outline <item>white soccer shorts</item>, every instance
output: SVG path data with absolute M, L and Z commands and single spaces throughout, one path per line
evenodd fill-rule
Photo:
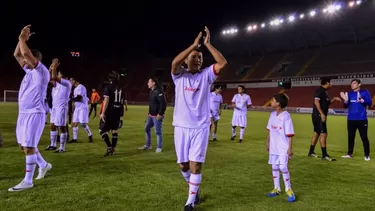
M 85 124 L 89 123 L 88 110 L 88 108 L 76 108 L 74 109 L 73 118 L 73 123 L 78 123 Z
M 50 123 L 53 123 L 54 125 L 59 127 L 66 126 L 67 123 L 68 109 L 67 107 L 62 106 L 60 107 L 52 108 L 50 116 Z
M 289 157 L 288 155 L 283 156 L 279 155 L 275 155 L 271 154 L 269 155 L 269 159 L 268 163 L 272 165 L 288 165 Z
M 174 127 L 174 139 L 175 147 L 177 158 L 177 163 L 186 163 L 190 161 L 204 163 L 206 155 L 208 144 L 209 136 L 210 134 L 209 127 L 207 127 L 196 129 L 178 127 Z
M 17 143 L 24 147 L 37 147 L 39 143 L 41 137 L 45 126 L 46 116 L 44 113 L 31 113 L 33 114 L 26 113 L 22 113 L 18 115 L 16 130 Z
M 247 115 L 233 115 L 232 120 L 232 126 L 242 127 L 246 127 L 247 125 Z

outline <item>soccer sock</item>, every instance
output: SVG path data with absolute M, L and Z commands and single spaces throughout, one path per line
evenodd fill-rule
M 36 167 L 37 154 L 33 154 L 31 155 L 26 155 L 26 171 L 25 175 L 24 180 L 27 184 L 32 184 L 33 182 L 33 178 Z
M 37 163 L 39 168 L 45 168 L 47 165 L 47 163 L 42 156 L 38 150 L 36 153 L 37 160 L 36 161 Z
M 245 129 L 244 128 L 240 128 L 240 138 L 242 141 L 245 131 Z
M 50 146 L 56 147 L 57 137 L 58 132 L 56 131 L 51 131 L 50 134 Z
M 191 170 L 189 168 L 189 170 L 185 172 L 181 170 L 181 172 L 183 176 L 187 183 L 189 183 L 191 174 Z
M 313 154 L 315 149 L 315 145 L 311 145 L 310 148 L 309 154 Z
M 108 148 L 112 147 L 112 145 L 110 141 L 109 142 L 109 137 L 107 133 L 101 133 L 101 136 L 104 141 L 106 144 Z
M 280 170 L 278 165 L 272 165 L 272 172 L 274 184 L 274 188 L 278 190 L 279 191 L 281 191 L 280 186 Z
M 72 131 L 73 129 L 73 140 L 77 140 L 78 138 L 78 127 L 73 127 Z
M 280 164 L 280 169 L 282 173 L 285 187 L 285 191 L 287 191 L 287 190 L 291 189 L 290 176 L 288 169 L 288 167 L 287 166 L 282 164 L 281 166 Z
M 90 129 L 88 125 L 85 125 L 84 128 L 87 133 L 89 137 L 92 136 L 91 130 Z
M 118 133 L 112 133 L 112 148 L 115 148 L 117 145 L 118 137 Z
M 327 156 L 327 152 L 326 147 L 321 147 L 322 153 L 323 158 L 324 157 Z
M 65 147 L 67 139 L 67 135 L 69 134 L 65 133 L 61 133 L 60 136 L 60 148 L 58 149 L 65 151 Z
M 212 138 L 216 138 L 216 133 L 212 133 Z
M 192 174 L 190 175 L 189 186 L 189 194 L 188 199 L 186 203 L 186 205 L 192 204 L 194 206 L 195 199 L 198 192 L 202 177 L 202 175 L 200 174 Z
M 236 136 L 236 128 L 233 128 L 232 126 L 232 137 Z

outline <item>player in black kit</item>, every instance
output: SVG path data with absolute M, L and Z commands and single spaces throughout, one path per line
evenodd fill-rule
M 108 76 L 110 84 L 106 85 L 104 89 L 102 108 L 100 112 L 100 122 L 99 124 L 100 134 L 107 146 L 107 151 L 104 156 L 105 157 L 114 154 L 118 139 L 118 130 L 121 126 L 120 127 L 121 122 L 121 118 L 124 112 L 124 93 L 120 85 L 120 75 L 116 71 L 112 71 Z M 112 131 L 112 144 L 109 138 L 108 132 Z

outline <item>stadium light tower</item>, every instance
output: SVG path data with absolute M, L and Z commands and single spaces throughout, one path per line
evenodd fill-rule
M 263 28 L 267 25 L 264 23 L 263 23 L 261 24 L 261 28 Z
M 359 5 L 363 2 L 361 0 L 357 0 L 356 3 L 358 5 Z
M 314 17 L 316 15 L 316 11 L 315 10 L 311 10 L 313 11 L 310 11 L 309 15 L 310 13 L 310 17 Z
M 290 15 L 288 18 L 289 22 L 294 22 L 295 18 L 295 16 L 294 15 Z
M 300 19 L 303 19 L 305 15 L 304 14 L 300 14 Z

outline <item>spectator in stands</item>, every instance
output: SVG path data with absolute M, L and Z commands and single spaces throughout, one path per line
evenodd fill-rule
M 92 89 L 92 92 L 90 100 L 91 107 L 90 108 L 89 117 L 90 117 L 93 110 L 94 110 L 94 117 L 92 118 L 95 118 L 97 114 L 97 105 L 99 102 L 101 98 L 100 97 L 96 90 L 97 89 Z
M 367 111 L 367 107 L 372 105 L 371 95 L 368 90 L 363 89 L 363 90 L 360 89 L 361 85 L 361 80 L 357 79 L 353 79 L 351 82 L 351 87 L 352 91 L 345 93 L 341 92 L 340 94 L 344 101 L 345 108 L 348 108 L 347 122 L 348 140 L 348 153 L 341 158 L 352 158 L 354 149 L 355 137 L 357 129 L 358 129 L 361 138 L 363 143 L 364 152 L 364 156 L 365 161 L 370 161 L 370 145 L 368 137 L 368 128 Z
M 336 161 L 336 159 L 332 158 L 328 155 L 326 145 L 327 131 L 327 127 L 326 122 L 329 109 L 329 105 L 336 101 L 341 102 L 341 99 L 338 97 L 329 98 L 327 90 L 332 87 L 331 80 L 330 78 L 321 78 L 321 87 L 318 88 L 315 93 L 314 98 L 312 117 L 313 127 L 314 133 L 311 144 L 308 156 L 313 157 L 320 157 L 314 153 L 316 143 L 320 136 L 320 142 L 322 153 L 322 159 L 328 161 Z

